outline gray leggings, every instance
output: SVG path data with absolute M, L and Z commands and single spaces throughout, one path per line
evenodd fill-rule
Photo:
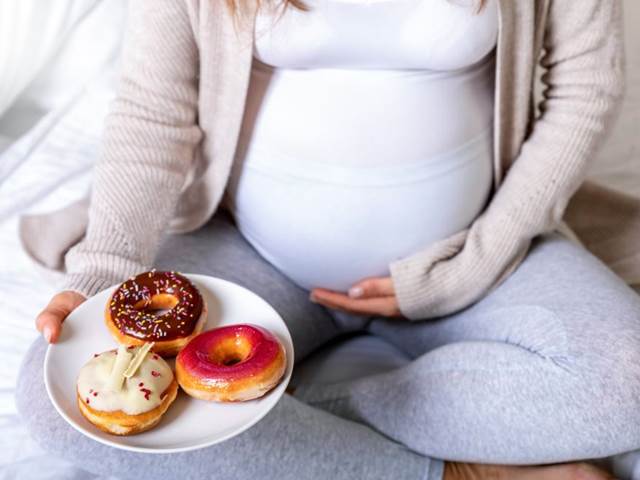
M 346 332 L 367 331 L 397 346 L 413 359 L 408 365 L 386 373 L 330 385 L 302 385 L 293 396 L 285 395 L 273 410 L 252 429 L 226 442 L 194 452 L 163 455 L 147 455 L 120 451 L 92 441 L 72 429 L 55 412 L 45 393 L 42 377 L 44 342 L 37 341 L 24 361 L 16 401 L 32 433 L 45 448 L 93 472 L 135 479 L 213 478 L 326 479 L 441 479 L 444 459 L 492 463 L 528 464 L 549 463 L 607 456 L 640 447 L 640 297 L 589 253 L 556 234 L 537 239 L 525 261 L 504 283 L 475 305 L 451 316 L 423 322 L 355 316 L 329 310 L 308 301 L 308 292 L 299 288 L 266 262 L 240 235 L 227 213 L 221 211 L 203 228 L 191 234 L 167 237 L 157 260 L 157 268 L 214 275 L 242 284 L 268 300 L 285 319 L 294 339 L 297 363 L 323 344 Z

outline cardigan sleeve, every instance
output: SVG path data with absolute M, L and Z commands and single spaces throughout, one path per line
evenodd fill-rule
M 432 318 L 455 312 L 475 302 L 511 273 L 525 255 L 533 237 L 558 228 L 569 199 L 584 180 L 587 168 L 613 119 L 624 90 L 623 73 L 624 55 L 620 1 L 567 2 L 563 0 L 550 0 L 541 65 L 545 70 L 542 80 L 544 88 L 539 116 L 521 150 L 486 209 L 466 231 L 389 265 L 400 309 L 404 316 L 412 320 Z
M 198 53 L 185 1 L 172 0 L 134 0 L 129 2 L 129 15 L 124 47 L 122 70 L 118 91 L 105 122 L 101 152 L 94 173 L 87 231 L 84 239 L 66 254 L 67 277 L 64 286 L 88 296 L 135 273 L 150 267 L 161 237 L 172 215 L 192 161 L 195 149 L 203 134 L 196 123 L 197 100 Z

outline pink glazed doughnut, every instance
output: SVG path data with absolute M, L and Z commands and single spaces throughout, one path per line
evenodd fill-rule
M 176 375 L 178 383 L 186 393 L 195 398 L 208 401 L 227 402 L 246 401 L 260 397 L 276 386 L 284 374 L 286 366 L 286 356 L 284 348 L 280 342 L 272 333 L 261 327 L 249 324 L 237 324 L 207 331 L 196 336 L 181 350 L 176 359 Z

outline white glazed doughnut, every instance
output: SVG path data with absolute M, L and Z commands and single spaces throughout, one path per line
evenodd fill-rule
M 126 368 L 131 366 L 135 351 L 133 347 L 121 347 L 118 351 L 113 350 L 97 354 L 81 368 L 77 382 L 77 399 L 80 410 L 84 417 L 100 429 L 118 435 L 127 435 L 141 432 L 153 427 L 157 423 L 176 397 L 178 387 L 171 368 L 159 355 L 149 352 L 139 357 L 140 363 L 129 378 L 124 377 Z M 118 356 L 125 357 L 117 362 Z

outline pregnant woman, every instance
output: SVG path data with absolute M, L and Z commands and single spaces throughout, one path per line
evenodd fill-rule
M 56 342 L 65 316 L 89 296 L 151 266 L 219 276 L 247 286 L 270 302 L 284 318 L 293 336 L 298 361 L 344 332 L 366 331 L 394 344 L 414 360 L 407 366 L 378 375 L 327 385 L 300 385 L 254 427 L 229 441 L 195 452 L 150 457 L 111 449 L 81 436 L 56 415 L 43 390 L 41 367 L 46 342 L 35 343 L 23 367 L 17 400 L 35 437 L 48 449 L 92 471 L 126 478 L 345 479 L 603 479 L 607 474 L 578 461 L 640 448 L 640 298 L 577 241 L 561 219 L 611 121 L 622 93 L 622 47 L 620 2 L 592 0 L 287 0 L 283 3 L 251 0 L 131 0 L 129 25 L 120 90 L 107 121 L 101 158 L 96 168 L 86 234 L 66 255 L 67 284 L 36 320 L 47 341 Z M 537 67 L 544 69 L 542 99 L 537 112 L 532 99 Z

